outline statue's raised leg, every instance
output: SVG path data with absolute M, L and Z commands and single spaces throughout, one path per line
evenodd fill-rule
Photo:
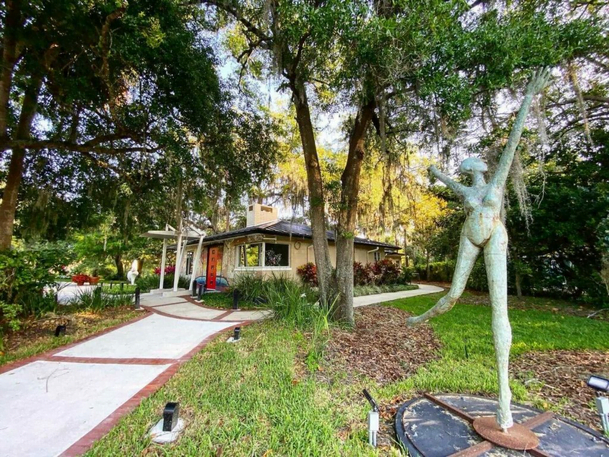
M 413 326 L 426 321 L 434 316 L 445 313 L 451 309 L 462 294 L 465 288 L 468 279 L 477 257 L 481 249 L 470 242 L 468 238 L 462 234 L 461 237 L 458 255 L 454 273 L 451 287 L 448 293 L 438 301 L 436 305 L 420 316 L 412 317 L 407 320 L 407 326 Z
M 484 253 L 492 312 L 492 330 L 497 364 L 499 391 L 499 407 L 497 413 L 497 423 L 505 431 L 513 425 L 513 418 L 510 410 L 511 394 L 508 370 L 510 349 L 512 340 L 511 326 L 508 318 L 507 301 L 507 268 L 506 263 L 507 241 L 507 234 L 503 225 L 496 227 L 491 238 L 485 247 Z

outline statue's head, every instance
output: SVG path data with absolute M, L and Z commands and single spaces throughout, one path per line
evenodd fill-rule
M 480 173 L 484 173 L 488 171 L 488 168 L 485 162 L 480 159 L 476 157 L 469 157 L 462 161 L 460 165 L 459 170 L 461 173 L 465 173 L 473 175 L 477 172 Z

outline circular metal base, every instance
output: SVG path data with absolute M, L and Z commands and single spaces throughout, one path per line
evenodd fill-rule
M 527 450 L 536 448 L 539 444 L 539 439 L 536 434 L 523 425 L 515 424 L 505 432 L 499 427 L 494 416 L 488 416 L 486 417 L 478 417 L 473 422 L 473 427 L 478 434 L 487 441 L 495 445 L 510 449 L 519 450 Z
M 462 394 L 438 394 L 414 398 L 400 406 L 396 416 L 396 433 L 399 441 L 412 457 L 418 457 L 470 457 L 487 455 L 509 457 L 525 455 L 538 456 L 547 455 L 577 457 L 609 457 L 609 439 L 582 425 L 548 412 L 543 413 L 530 407 L 516 404 L 510 406 L 515 423 L 533 432 L 539 438 L 539 447 L 533 448 L 533 443 L 526 443 L 523 447 L 508 449 L 509 444 L 498 441 L 494 436 L 483 437 L 477 433 L 473 423 L 479 418 L 488 418 L 498 435 L 512 438 L 517 428 L 511 427 L 508 433 L 503 433 L 495 423 L 498 403 L 495 399 Z M 525 452 L 521 451 L 526 447 L 530 450 Z

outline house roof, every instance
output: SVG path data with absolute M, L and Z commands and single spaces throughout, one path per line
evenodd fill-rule
M 269 222 L 208 236 L 204 237 L 204 245 L 210 242 L 223 240 L 247 235 L 258 234 L 286 236 L 296 239 L 312 239 L 312 230 L 309 226 L 280 220 Z M 392 249 L 402 249 L 398 246 L 372 240 L 360 237 L 354 237 L 355 244 L 365 245 L 377 247 L 384 247 Z M 334 231 L 327 231 L 327 239 L 335 242 L 336 238 Z M 188 242 L 189 245 L 197 242 L 193 240 Z

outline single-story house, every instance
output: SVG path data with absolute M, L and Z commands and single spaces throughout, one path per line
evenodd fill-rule
M 258 204 L 253 204 L 248 207 L 247 216 L 247 227 L 203 237 L 200 243 L 195 239 L 186 242 L 185 274 L 189 275 L 193 273 L 193 266 L 197 269 L 195 276 L 206 276 L 207 288 L 215 288 L 216 276 L 223 276 L 231 281 L 241 273 L 254 273 L 261 276 L 282 275 L 292 278 L 297 278 L 297 268 L 309 262 L 314 262 L 314 257 L 311 228 L 306 225 L 279 220 L 277 208 Z M 388 258 L 399 261 L 399 246 L 375 241 L 366 238 L 354 237 L 354 262 L 368 263 Z M 327 234 L 332 263 L 336 261 L 335 233 L 329 230 Z M 201 253 L 201 267 L 195 266 L 195 256 L 198 249 Z

